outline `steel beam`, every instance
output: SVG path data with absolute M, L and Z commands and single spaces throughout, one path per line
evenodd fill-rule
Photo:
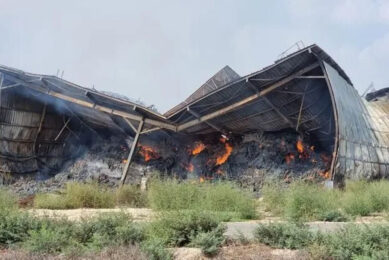
M 325 79 L 325 76 L 319 75 L 314 75 L 310 76 L 299 76 L 295 78 L 302 79 Z
M 215 118 L 242 107 L 263 96 L 293 80 L 298 76 L 300 76 L 318 67 L 320 63 L 316 62 L 311 65 L 302 69 L 283 79 L 269 86 L 265 89 L 255 94 L 235 103 L 225 107 L 216 111 L 200 117 L 200 118 L 182 124 L 177 127 L 177 131 L 182 131 L 188 128 L 204 122 L 205 121 Z
M 63 126 L 54 140 L 57 141 L 62 134 L 65 129 L 68 125 L 71 120 L 71 118 L 68 118 L 68 119 L 64 124 Z
M 217 131 L 223 133 L 225 135 L 227 135 L 226 132 L 219 127 L 207 121 L 204 121 L 205 125 L 206 124 Z M 198 114 L 198 113 L 194 111 L 188 106 L 187 109 L 187 111 L 195 117 L 199 119 L 200 118 L 202 117 Z
M 128 158 L 124 167 L 122 176 L 120 181 L 120 185 L 122 185 L 125 183 L 127 176 L 129 172 L 130 166 L 132 162 L 135 152 L 139 138 L 143 128 L 144 123 L 143 119 L 142 121 L 140 121 L 135 137 L 132 144 Z
M 156 127 L 154 128 L 148 129 L 141 132 L 141 134 L 147 134 L 152 132 L 157 131 L 161 129 L 160 127 Z
M 267 97 L 264 96 L 262 97 L 265 101 L 279 116 L 293 128 L 294 126 L 294 125 L 291 120 L 274 105 Z
M 123 119 L 126 121 L 126 122 L 131 128 L 136 134 L 137 132 L 137 130 L 130 120 L 126 118 Z
M 300 107 L 297 121 L 296 126 L 296 130 L 297 132 L 299 127 L 302 114 L 304 102 L 305 98 L 308 85 L 307 83 L 304 90 L 304 94 L 303 94 L 301 103 Z

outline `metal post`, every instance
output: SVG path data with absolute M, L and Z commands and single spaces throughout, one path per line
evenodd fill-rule
M 303 94 L 301 103 L 299 111 L 298 118 L 296 126 L 296 130 L 297 132 L 300 124 L 302 113 L 305 97 L 308 85 L 308 83 L 307 83 L 304 90 L 304 94 Z
M 142 131 L 144 123 L 143 119 L 142 121 L 139 122 L 138 129 L 137 129 L 135 137 L 131 147 L 129 155 L 126 163 L 124 167 L 123 172 L 121 179 L 120 185 L 122 185 L 124 184 L 128 174 L 131 163 L 133 159 L 139 138 L 140 135 Z
M 41 116 L 39 127 L 36 134 L 34 141 L 33 147 L 35 155 L 39 154 L 38 153 L 38 149 L 37 144 L 40 133 L 41 132 L 44 120 L 45 120 L 47 108 L 47 104 L 45 101 Z

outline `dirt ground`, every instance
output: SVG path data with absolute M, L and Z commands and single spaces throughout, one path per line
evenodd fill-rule
M 98 209 L 80 208 L 82 209 L 59 210 L 37 209 L 31 209 L 27 211 L 36 216 L 44 217 L 57 218 L 62 218 L 64 217 L 70 220 L 74 221 L 78 221 L 82 219 L 94 217 L 102 213 L 114 213 L 123 212 L 131 215 L 134 221 L 150 221 L 153 216 L 153 210 L 146 208 L 125 208 L 103 209 Z
M 239 245 L 230 244 L 230 245 L 222 247 L 218 255 L 214 257 L 207 257 L 202 254 L 200 249 L 196 248 L 181 248 L 175 249 L 173 256 L 177 260 L 206 260 L 210 259 L 219 260 L 278 260 L 302 260 L 309 259 L 308 254 L 302 251 L 297 250 L 279 249 L 274 249 L 265 245 L 256 243 L 255 244 Z
M 278 259 L 285 260 L 299 259 L 304 260 L 309 259 L 308 255 L 303 251 L 283 249 L 273 249 L 267 246 L 260 244 L 236 245 L 231 245 L 222 247 L 218 255 L 214 257 L 206 257 L 201 253 L 201 249 L 195 248 L 180 248 L 172 249 L 173 257 L 174 260 L 244 260 L 274 260 Z M 75 256 L 67 256 L 61 255 L 57 256 L 37 255 L 32 254 L 19 250 L 0 250 L 0 260 L 12 260 L 16 259 L 21 260 L 63 260 L 67 259 L 78 260 L 94 259 L 96 260 L 111 259 L 120 260 L 124 259 L 135 260 L 144 260 L 148 258 L 142 253 L 138 247 L 134 246 L 127 247 L 111 248 L 100 253 L 90 254 L 81 257 Z

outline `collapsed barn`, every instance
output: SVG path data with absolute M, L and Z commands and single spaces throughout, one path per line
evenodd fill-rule
M 243 77 L 227 66 L 217 73 L 187 99 L 163 115 L 131 101 L 79 86 L 54 76 L 37 75 L 6 67 L 0 67 L 1 78 L 0 147 L 0 170 L 3 182 L 11 182 L 21 176 L 29 176 L 44 179 L 66 170 L 80 171 L 80 161 L 85 160 L 85 154 L 99 158 L 107 165 L 101 168 L 105 174 L 122 182 L 134 178 L 139 167 L 156 170 L 163 174 L 186 178 L 196 177 L 201 181 L 216 178 L 253 179 L 276 173 L 278 177 L 286 179 L 298 177 L 331 179 L 340 184 L 345 178 L 362 179 L 383 178 L 389 176 L 389 102 L 386 98 L 373 99 L 369 102 L 359 96 L 350 79 L 338 64 L 317 45 L 311 45 L 276 61 L 273 65 Z M 96 165 L 88 166 L 81 171 L 96 170 Z

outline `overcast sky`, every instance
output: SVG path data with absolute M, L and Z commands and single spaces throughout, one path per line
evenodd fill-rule
M 139 98 L 147 104 L 155 104 L 160 111 L 164 112 L 184 99 L 222 67 L 228 65 L 242 76 L 260 69 L 274 62 L 279 54 L 301 39 L 306 45 L 316 43 L 332 56 L 345 70 L 361 94 L 373 80 L 376 88 L 389 87 L 389 0 L 333 0 L 215 1 L 207 0 L 185 1 L 97 1 L 80 1 L 0 0 L 0 64 L 13 67 L 35 73 L 55 75 L 58 69 L 64 70 L 64 78 L 83 86 L 120 93 L 135 99 Z

